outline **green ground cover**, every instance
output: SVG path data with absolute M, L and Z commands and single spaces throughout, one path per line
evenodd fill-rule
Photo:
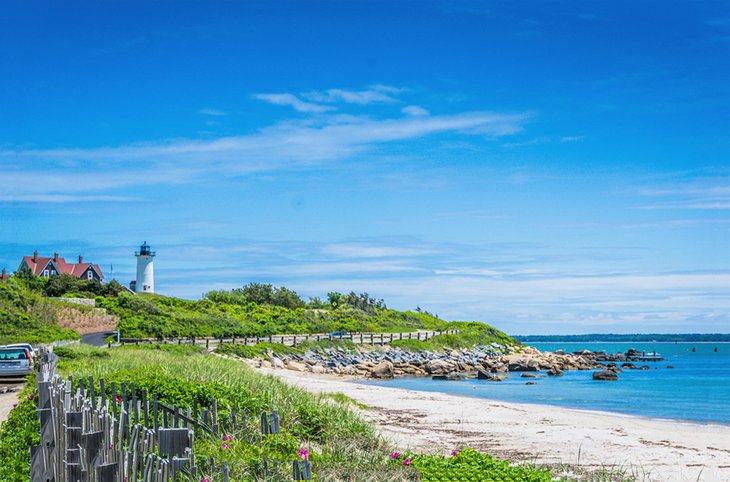
M 418 340 L 399 340 L 391 342 L 391 346 L 398 347 L 408 351 L 441 351 L 445 349 L 468 349 L 480 345 L 487 345 L 492 343 L 496 343 L 505 346 L 510 346 L 520 344 L 511 337 L 489 325 L 478 322 L 449 322 L 449 329 L 458 330 L 459 333 L 438 335 L 424 341 Z
M 0 344 L 20 342 L 39 343 L 60 340 L 79 339 L 79 335 L 72 330 L 64 329 L 57 324 L 56 311 L 61 304 L 46 297 L 41 291 L 32 289 L 26 282 L 13 276 L 6 281 L 0 282 Z

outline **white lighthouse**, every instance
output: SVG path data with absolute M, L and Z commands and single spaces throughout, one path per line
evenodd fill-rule
M 134 291 L 138 293 L 154 293 L 154 271 L 153 260 L 155 256 L 155 252 L 151 251 L 150 246 L 145 242 L 140 247 L 139 251 L 134 253 L 137 259 L 137 266 L 136 279 Z

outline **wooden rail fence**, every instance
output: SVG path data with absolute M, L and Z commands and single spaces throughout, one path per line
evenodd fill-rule
M 219 343 L 235 343 L 247 345 L 254 345 L 262 342 L 277 343 L 289 346 L 296 346 L 304 342 L 328 340 L 333 341 L 347 340 L 357 344 L 382 345 L 400 340 L 416 340 L 425 341 L 437 335 L 450 334 L 456 334 L 459 330 L 445 330 L 443 331 L 425 331 L 390 333 L 373 333 L 323 334 L 296 334 L 241 337 L 233 336 L 216 338 L 212 337 L 143 338 L 121 338 L 119 343 L 136 345 L 143 344 L 173 344 L 204 345 L 208 348 Z
M 154 482 L 197 481 L 209 476 L 216 482 L 229 482 L 229 469 L 225 462 L 218 463 L 213 459 L 198 459 L 194 453 L 195 436 L 241 440 L 245 443 L 260 442 L 263 437 L 280 433 L 280 418 L 277 411 L 260 414 L 260 431 L 251 429 L 244 411 L 233 408 L 226 414 L 219 414 L 217 400 L 213 399 L 209 407 L 199 407 L 197 401 L 184 409 L 160 403 L 155 393 L 151 395 L 131 384 L 106 383 L 104 379 L 77 380 L 75 391 L 73 378 L 63 380 L 56 372 L 58 357 L 44 350 L 39 357 L 39 371 L 36 375 L 41 444 L 31 448 L 31 482 Z M 254 463 L 251 471 L 255 480 L 312 480 L 312 465 L 308 460 L 282 461 L 264 459 Z

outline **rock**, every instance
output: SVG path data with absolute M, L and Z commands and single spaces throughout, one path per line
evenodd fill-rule
M 614 371 L 608 370 L 603 370 L 601 371 L 597 371 L 593 373 L 593 380 L 610 381 L 617 381 L 618 377 Z
M 272 363 L 267 360 L 262 360 L 259 366 L 262 368 L 272 368 Z
M 449 379 L 448 376 L 449 375 L 432 375 L 432 380 L 440 380 L 445 381 Z
M 384 360 L 379 363 L 374 367 L 372 369 L 370 375 L 372 378 L 376 378 L 385 379 L 393 378 L 394 370 L 393 364 L 389 361 Z
M 512 372 L 539 371 L 539 363 L 537 360 L 530 358 L 519 358 L 508 361 L 508 370 Z
M 286 367 L 290 370 L 301 372 L 306 372 L 307 370 L 307 366 L 303 363 L 291 360 L 287 362 Z
M 280 359 L 276 357 L 272 357 L 271 359 L 271 363 L 272 367 L 277 369 L 281 369 L 285 368 L 285 366 L 284 362 Z
M 561 349 L 560 349 L 553 352 L 557 355 L 565 355 L 565 351 Z
M 668 369 L 672 369 L 675 367 L 671 365 L 667 365 L 666 368 Z
M 326 372 L 326 369 L 320 365 L 315 365 L 311 367 L 311 371 L 312 373 L 321 374 Z
M 651 368 L 649 366 L 645 365 L 639 367 L 639 370 L 650 370 Z
M 533 381 L 530 381 L 526 382 L 526 385 L 537 385 L 537 382 Z
M 479 378 L 481 379 L 494 382 L 497 382 L 505 380 L 509 377 L 505 374 L 493 374 L 489 373 L 491 374 L 485 374 L 489 376 L 486 378 Z
M 537 375 L 533 373 L 522 373 L 521 376 L 523 378 L 537 378 Z
M 561 370 L 555 367 L 553 367 L 546 373 L 550 376 L 563 376 L 564 372 Z
M 491 374 L 482 370 L 478 370 L 477 375 L 477 379 L 483 380 L 487 380 L 491 379 L 494 375 Z
M 434 375 L 448 374 L 455 371 L 455 367 L 450 363 L 446 361 L 437 359 L 435 360 L 429 360 L 426 365 L 426 369 L 427 373 Z
M 634 369 L 638 369 L 638 368 L 635 364 L 627 362 L 621 365 L 622 368 L 634 370 Z

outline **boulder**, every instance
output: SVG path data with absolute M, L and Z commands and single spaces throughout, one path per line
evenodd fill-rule
M 593 380 L 610 381 L 617 381 L 618 377 L 614 371 L 608 370 L 603 370 L 601 371 L 597 371 L 593 373 Z
M 432 375 L 432 380 L 438 380 L 445 381 L 449 379 L 448 375 Z
M 389 361 L 383 360 L 374 367 L 372 369 L 370 375 L 372 378 L 376 378 L 385 379 L 393 378 L 394 370 L 393 364 Z
M 675 367 L 671 365 L 667 365 L 666 368 L 668 369 L 672 369 Z
M 303 363 L 291 360 L 286 363 L 286 367 L 290 370 L 301 372 L 305 372 L 307 371 L 307 367 L 308 366 Z
M 539 363 L 537 360 L 530 358 L 516 358 L 518 359 L 513 359 L 508 362 L 508 370 L 512 372 L 516 372 L 539 371 Z
M 530 381 L 526 382 L 526 385 L 537 385 L 537 382 L 533 381 Z
M 326 372 L 326 370 L 323 366 L 319 365 L 315 365 L 310 368 L 312 373 L 321 374 Z
M 271 364 L 273 368 L 277 369 L 281 369 L 285 368 L 285 366 L 284 362 L 280 359 L 276 357 L 272 357 L 271 360 Z
M 522 373 L 521 376 L 523 378 L 537 378 L 537 375 L 533 373 Z
M 645 365 L 639 367 L 639 370 L 650 370 L 651 368 L 649 366 Z
M 451 373 L 455 371 L 455 367 L 450 363 L 446 361 L 437 359 L 435 360 L 429 360 L 426 365 L 426 372 L 432 375 L 438 375 L 447 374 Z
M 553 367 L 546 373 L 550 376 L 563 376 L 564 372 L 561 370 L 555 367 Z

